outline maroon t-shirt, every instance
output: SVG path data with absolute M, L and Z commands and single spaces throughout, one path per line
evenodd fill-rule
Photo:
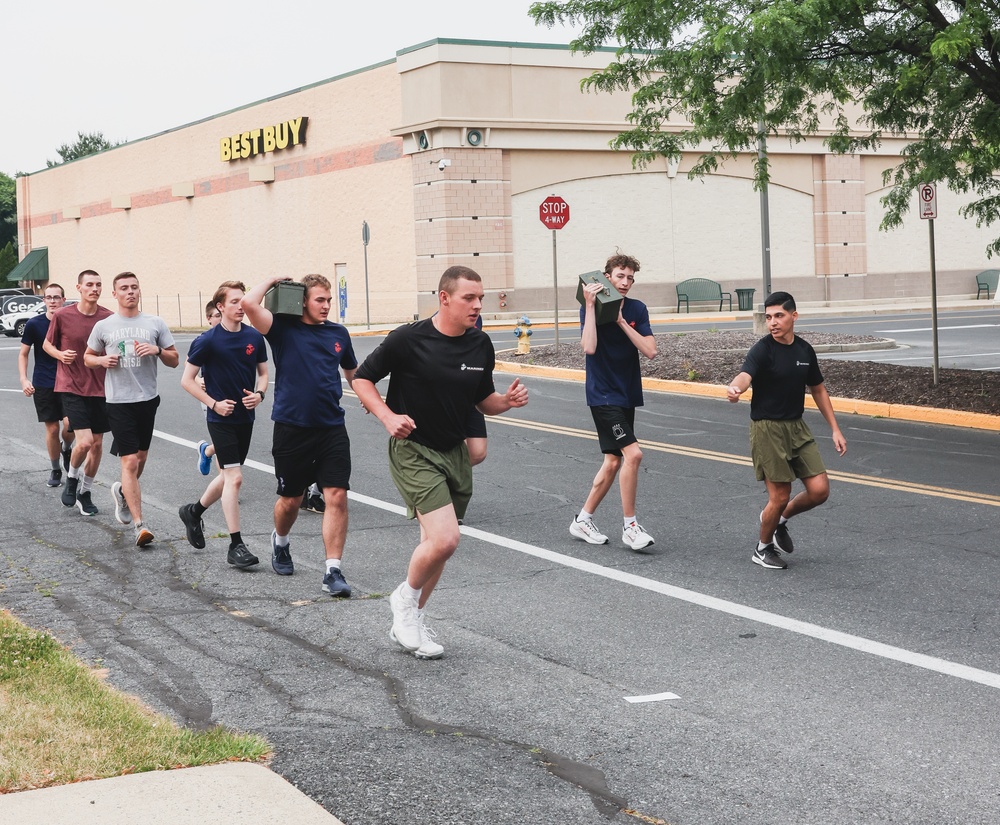
M 77 355 L 71 364 L 57 363 L 55 391 L 90 397 L 105 397 L 105 368 L 87 368 L 84 363 L 84 356 L 91 331 L 98 321 L 113 314 L 110 310 L 98 305 L 95 314 L 87 316 L 78 310 L 78 303 L 55 312 L 46 337 L 58 350 L 74 350 Z

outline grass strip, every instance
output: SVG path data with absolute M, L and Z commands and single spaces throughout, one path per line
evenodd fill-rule
M 221 727 L 200 731 L 187 730 L 142 705 L 139 701 L 112 688 L 50 635 L 30 629 L 6 611 L 0 611 L 0 750 L 0 793 L 148 771 L 211 764 L 228 761 L 257 761 L 267 756 L 272 748 L 262 736 L 236 733 Z

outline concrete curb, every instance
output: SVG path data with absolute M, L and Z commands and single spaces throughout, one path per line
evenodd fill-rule
M 1000 432 L 1000 416 L 917 406 L 831 397 L 835 412 L 873 417 L 969 428 Z M 727 399 L 726 386 L 720 385 L 649 378 L 642 378 L 643 390 L 667 393 Z M 585 371 L 581 370 L 497 361 L 496 372 L 527 375 L 581 382 L 585 381 Z M 807 395 L 806 406 L 811 409 L 816 409 L 813 399 Z M 748 400 L 752 395 L 751 391 L 743 395 Z
M 22 825 L 208 825 L 271 825 L 278 822 L 300 825 L 344 825 L 340 821 L 280 776 L 260 764 L 234 762 L 210 766 L 149 772 L 0 795 L 0 822 Z

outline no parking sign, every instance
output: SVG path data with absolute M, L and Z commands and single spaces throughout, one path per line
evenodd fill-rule
M 936 185 L 932 183 L 923 183 L 918 186 L 918 192 L 920 208 L 920 219 L 935 219 L 938 217 L 937 210 Z

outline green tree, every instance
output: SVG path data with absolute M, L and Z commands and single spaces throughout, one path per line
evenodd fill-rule
M 78 138 L 74 143 L 62 145 L 56 149 L 62 160 L 57 161 L 47 160 L 46 163 L 49 168 L 56 166 L 62 163 L 74 160 L 120 145 L 123 141 L 110 141 L 104 137 L 103 132 L 86 133 L 78 131 Z
M 7 286 L 7 275 L 17 266 L 18 262 L 17 255 L 11 242 L 0 248 L 0 285 Z
M 17 239 L 16 188 L 15 180 L 4 173 L 0 172 L 0 247 L 12 242 L 16 247 Z
M 687 147 L 707 146 L 692 174 L 710 174 L 728 157 L 756 150 L 760 133 L 798 141 L 823 129 L 831 151 L 849 153 L 877 149 L 886 137 L 905 139 L 901 162 L 884 173 L 884 230 L 900 225 L 920 181 L 941 182 L 968 199 L 961 213 L 982 227 L 1000 219 L 1000 5 L 994 0 L 636 0 L 551 0 L 532 4 L 529 12 L 539 24 L 569 23 L 581 29 L 571 48 L 588 54 L 606 45 L 617 46 L 617 60 L 583 80 L 584 89 L 632 92 L 631 126 L 612 142 L 612 147 L 634 151 L 639 166 L 660 155 L 675 158 Z M 756 164 L 756 186 L 768 181 L 767 158 Z M 670 118 L 687 120 L 691 127 L 679 132 Z M 988 246 L 988 254 L 1000 253 L 1000 237 Z

